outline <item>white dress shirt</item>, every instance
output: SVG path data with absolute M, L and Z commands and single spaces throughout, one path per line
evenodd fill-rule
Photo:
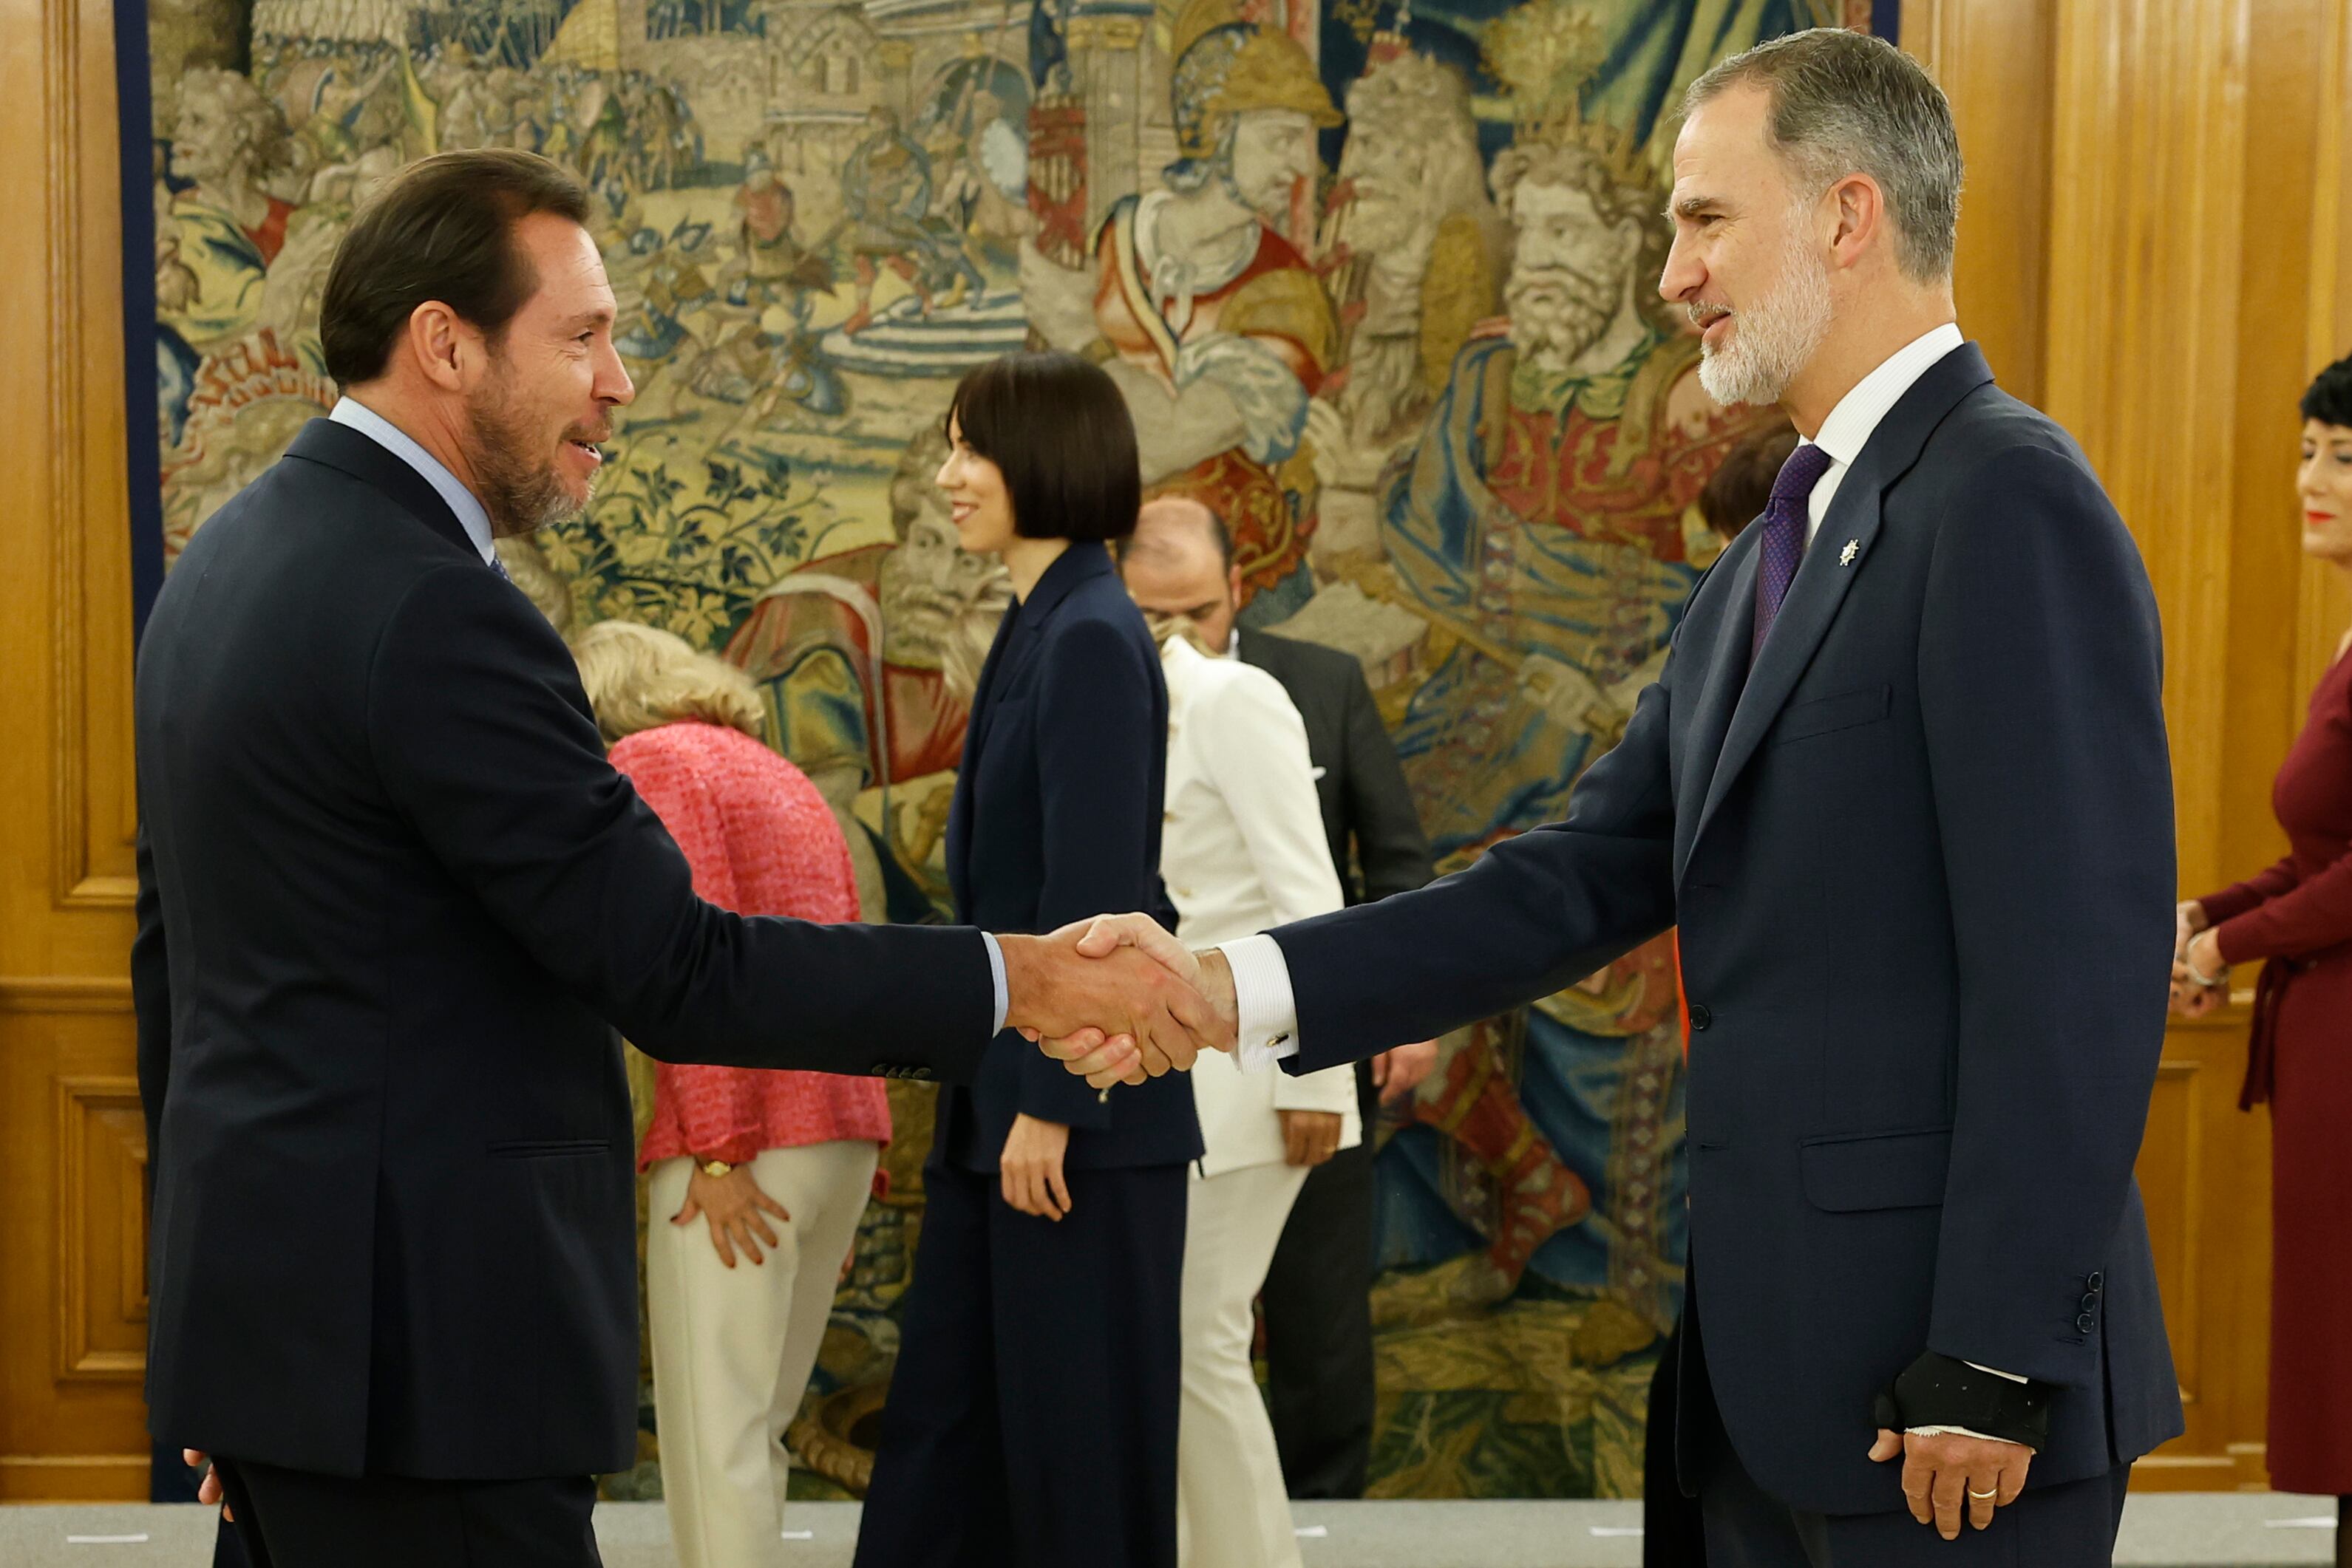
M 505 575 L 497 559 L 490 520 L 484 504 L 421 444 L 380 413 L 346 395 L 340 398 L 327 418 L 372 438 L 422 476 L 455 514 L 467 537 L 487 563 Z M 1009 992 L 1001 949 L 993 934 L 982 933 L 994 988 L 992 1033 L 1003 1031 L 1009 1009 Z
M 1169 730 L 1160 872 L 1179 915 L 1178 938 L 1193 949 L 1343 907 L 1345 900 L 1324 830 L 1304 723 L 1278 679 L 1237 659 L 1211 657 L 1181 637 L 1171 637 L 1161 654 L 1169 697 Z M 1278 1111 L 1308 1110 L 1341 1115 L 1340 1148 L 1361 1142 L 1354 1071 L 1345 1065 L 1296 1077 L 1275 1070 L 1247 1072 L 1224 1054 L 1203 1052 L 1191 1074 L 1206 1152 L 1195 1168 L 1204 1178 L 1239 1168 L 1281 1163 L 1286 1157 Z
M 1811 545 L 1846 474 L 1883 419 L 1927 370 L 1960 346 L 1965 340 L 1955 323 L 1944 323 L 1904 346 L 1857 383 L 1829 413 L 1814 440 L 1832 458 L 1832 464 L 1816 483 L 1809 497 L 1807 542 Z

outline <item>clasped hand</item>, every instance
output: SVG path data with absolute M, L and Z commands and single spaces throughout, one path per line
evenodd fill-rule
M 1130 913 L 1074 923 L 1045 936 L 1000 936 L 1007 974 L 1008 1023 L 1098 1090 L 1189 1069 L 1201 1050 L 1234 1051 L 1239 1027 L 1231 977 L 1221 954 L 1195 955 L 1149 915 Z

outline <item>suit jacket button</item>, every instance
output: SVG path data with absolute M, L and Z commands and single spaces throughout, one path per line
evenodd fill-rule
M 2095 1271 L 2088 1276 L 2086 1281 L 2087 1290 L 2095 1295 L 2103 1290 L 2104 1278 L 2101 1273 Z
M 2095 1318 L 2086 1311 L 2075 1320 L 2075 1326 L 2081 1333 L 2089 1333 L 2095 1326 Z
M 2081 1300 L 2080 1305 L 2084 1315 L 2090 1315 L 2099 1304 L 2099 1297 L 2096 1291 L 2084 1294 Z
M 1695 1030 L 1704 1030 L 1710 1026 L 1712 1019 L 1711 1010 L 1703 1004 L 1692 1003 L 1688 1009 L 1690 1028 Z

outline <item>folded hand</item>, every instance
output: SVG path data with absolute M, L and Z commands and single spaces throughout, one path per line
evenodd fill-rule
M 1900 1433 L 1882 1427 L 1868 1457 L 1882 1463 L 1902 1458 L 1902 1489 L 1913 1518 L 1936 1529 L 1947 1541 L 1957 1540 L 1964 1523 L 1982 1531 L 1991 1523 L 1997 1508 L 2011 1505 L 2025 1487 L 2034 1450 L 2021 1444 L 1958 1433 L 1935 1434 Z
M 1370 1058 L 1371 1081 L 1380 1090 L 1380 1103 L 1385 1107 L 1407 1097 L 1434 1071 L 1440 1051 L 1436 1040 L 1425 1040 L 1397 1046 Z

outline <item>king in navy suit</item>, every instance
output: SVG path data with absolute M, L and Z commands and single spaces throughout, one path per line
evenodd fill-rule
M 1710 1564 L 1756 1568 L 1871 1568 L 2022 1562 L 2051 1568 L 2108 1563 L 2130 1463 L 2183 1428 L 2134 1166 L 2161 1047 L 2172 935 L 2172 816 L 2156 604 L 2138 552 L 2080 450 L 2058 425 L 2005 393 L 1954 323 L 1949 278 L 1961 162 L 1947 102 L 1921 68 L 1884 41 L 1827 28 L 1782 37 L 1725 62 L 1693 85 L 1675 156 L 1675 246 L 1660 287 L 1702 327 L 1706 390 L 1725 402 L 1780 402 L 1803 434 L 1765 510 L 1696 588 L 1660 680 L 1644 692 L 1621 744 L 1586 773 L 1563 820 L 1516 837 L 1431 887 L 1232 942 L 1195 960 L 1133 916 L 1095 933 L 1151 949 L 1223 1007 L 1242 1053 L 1304 1072 L 1436 1033 L 1555 990 L 1676 925 L 1690 1001 L 1690 1306 L 1682 1364 L 1679 1475 L 1702 1500 Z M 1078 1066 L 1124 1066 L 1118 1041 Z

